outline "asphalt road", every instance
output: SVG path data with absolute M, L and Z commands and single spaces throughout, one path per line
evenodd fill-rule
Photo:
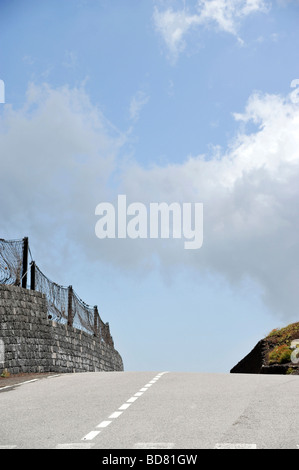
M 299 429 L 298 425 L 299 407 L 299 376 L 227 374 L 161 372 L 125 372 L 66 374 L 45 378 L 0 390 L 0 449 L 219 449 L 223 448 L 262 449 L 297 449 L 299 445 Z

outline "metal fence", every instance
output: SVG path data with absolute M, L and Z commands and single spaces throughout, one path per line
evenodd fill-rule
M 50 280 L 41 270 L 32 259 L 28 238 L 26 237 L 21 240 L 6 240 L 0 239 L 0 284 L 19 286 L 40 292 L 44 294 L 47 302 L 48 310 L 48 317 L 58 323 L 67 324 L 95 336 L 102 342 L 114 346 L 113 339 L 110 333 L 109 323 L 104 323 L 99 315 L 97 306 L 92 307 L 87 304 L 77 295 L 72 286 L 64 287 Z M 30 268 L 28 261 L 29 254 L 31 257 Z
M 27 247 L 28 239 L 18 240 L 8 240 L 0 239 L 0 284 L 19 286 L 23 284 L 25 272 L 27 272 L 27 267 L 24 273 L 24 263 L 27 264 L 28 260 L 28 252 Z M 27 254 L 27 261 L 26 256 L 25 251 Z

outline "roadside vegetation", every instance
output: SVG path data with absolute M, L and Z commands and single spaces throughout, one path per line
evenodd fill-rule
M 282 328 L 273 329 L 266 337 L 269 347 L 268 357 L 268 361 L 269 365 L 276 364 L 283 364 L 291 362 L 291 355 L 294 350 L 294 347 L 291 347 L 291 342 L 297 339 L 299 344 L 299 322 L 297 322 Z M 294 368 L 290 367 L 287 373 L 292 373 Z

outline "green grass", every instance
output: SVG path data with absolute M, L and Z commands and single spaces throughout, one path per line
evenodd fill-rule
M 295 337 L 299 339 L 299 322 L 297 322 L 282 328 L 273 329 L 266 337 L 266 339 L 274 339 L 277 344 L 281 344 L 291 342 L 292 339 L 295 339 Z
M 288 345 L 284 344 L 280 345 L 278 345 L 274 347 L 272 351 L 269 354 L 269 364 L 281 364 L 286 363 L 291 361 L 292 348 L 291 350 Z
M 266 337 L 269 341 L 270 347 L 272 347 L 268 355 L 269 364 L 281 364 L 291 362 L 291 356 L 293 349 L 289 348 L 293 339 L 299 339 L 299 321 L 282 328 L 277 328 L 271 331 Z

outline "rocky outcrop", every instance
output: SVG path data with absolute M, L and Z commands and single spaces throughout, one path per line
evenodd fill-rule
M 298 345 L 299 343 L 299 322 L 291 324 L 286 327 L 274 330 L 266 337 L 260 340 L 252 350 L 230 370 L 230 373 L 266 374 L 286 374 L 299 375 L 299 363 L 295 357 L 295 361 L 292 354 L 295 350 L 294 341 L 298 339 Z
M 256 374 L 260 373 L 264 365 L 264 359 L 265 341 L 261 339 L 256 345 L 248 355 L 247 355 L 231 369 L 230 373 L 256 373 Z

